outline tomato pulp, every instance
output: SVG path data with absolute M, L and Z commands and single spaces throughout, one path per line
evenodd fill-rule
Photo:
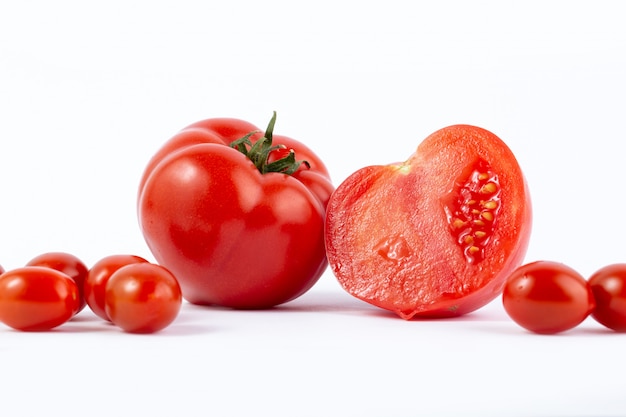
M 328 204 L 326 223 L 326 243 L 328 259 L 332 270 L 343 288 L 355 297 L 395 313 L 405 319 L 421 316 L 438 317 L 458 316 L 482 307 L 501 293 L 506 277 L 523 261 L 530 237 L 532 217 L 530 195 L 523 173 L 512 151 L 493 133 L 478 127 L 466 125 L 454 125 L 442 129 L 428 136 L 409 159 L 403 163 L 364 167 L 351 175 L 337 187 Z

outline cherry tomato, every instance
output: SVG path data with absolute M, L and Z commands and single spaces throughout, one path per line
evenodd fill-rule
M 66 274 L 51 268 L 35 266 L 27 266 L 8 271 L 0 275 L 0 321 L 12 328 L 24 331 L 44 331 L 52 329 L 68 321 L 77 311 L 80 299 L 78 287 L 74 281 Z
M 79 258 L 71 254 L 63 252 L 49 252 L 37 256 L 29 261 L 26 265 L 29 266 L 39 266 L 48 267 L 57 270 L 66 274 L 75 281 L 79 290 L 80 299 L 77 313 L 84 309 L 86 303 L 83 289 L 85 279 L 88 273 L 88 268 Z
M 141 229 L 147 243 L 158 263 L 169 269 L 179 280 L 185 298 L 192 303 L 247 309 L 269 308 L 300 296 L 314 285 L 327 267 L 324 243 L 324 225 L 325 207 L 334 189 L 324 163 L 308 148 L 295 140 L 273 134 L 274 116 L 264 135 L 252 124 L 236 119 L 208 119 L 185 128 L 164 144 L 148 164 L 140 184 L 138 199 L 138 212 Z
M 424 140 L 406 162 L 365 167 L 356 171 L 337 187 L 328 204 L 326 224 L 326 243 L 328 259 L 332 270 L 343 288 L 355 297 L 392 312 L 405 319 L 416 317 L 444 317 L 461 315 L 481 307 L 499 295 L 506 278 L 522 261 L 526 252 L 531 230 L 531 208 L 529 192 L 522 172 L 511 150 L 494 134 L 478 127 L 457 124 L 437 131 Z
M 127 254 L 117 254 L 104 257 L 95 263 L 89 270 L 84 283 L 84 295 L 87 304 L 96 315 L 106 320 L 110 320 L 105 309 L 105 293 L 106 283 L 113 273 L 120 268 L 127 265 L 137 263 L 149 263 L 146 259 L 138 256 Z
M 563 264 L 549 261 L 538 261 L 518 267 L 509 277 L 504 288 L 502 297 L 505 310 L 512 319 L 522 327 L 533 332 L 543 334 L 553 334 L 568 330 L 578 325 L 592 312 L 595 304 L 589 283 L 575 270 Z
M 128 332 L 137 333 L 152 333 L 162 330 L 174 321 L 180 310 L 182 302 L 182 295 L 180 287 L 174 276 L 165 268 L 155 264 L 147 263 L 137 263 L 122 267 L 113 273 L 106 284 L 105 299 L 105 306 L 106 312 L 111 322 Z
M 595 272 L 589 279 L 589 284 L 593 293 L 596 305 L 595 309 L 592 313 L 592 317 L 601 324 L 613 330 L 620 332 L 626 332 L 626 264 L 621 263 L 606 266 Z

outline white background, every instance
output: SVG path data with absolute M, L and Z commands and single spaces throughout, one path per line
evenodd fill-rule
M 73 253 L 89 264 L 111 253 L 134 253 L 151 259 L 136 223 L 135 192 L 144 164 L 163 142 L 187 124 L 209 117 L 238 117 L 265 128 L 273 110 L 278 112 L 276 132 L 305 142 L 326 161 L 336 185 L 359 167 L 405 160 L 428 134 L 449 124 L 470 123 L 489 129 L 502 138 L 516 154 L 530 185 L 534 207 L 534 227 L 527 260 L 548 259 L 568 263 L 586 276 L 607 263 L 626 261 L 624 126 L 626 114 L 626 28 L 621 3 L 601 1 L 318 1 L 306 3 L 281 1 L 162 1 L 52 2 L 24 0 L 0 5 L 0 263 L 8 270 L 43 252 L 60 250 Z M 178 320 L 162 333 L 148 336 L 126 335 L 87 312 L 51 333 L 22 333 L 0 326 L 0 407 L 3 415 L 99 415 L 332 416 L 626 416 L 624 387 L 626 336 L 606 331 L 590 319 L 573 331 L 550 337 L 528 334 L 507 318 L 498 299 L 476 313 L 454 320 L 405 322 L 357 301 L 342 291 L 329 270 L 312 290 L 294 302 L 268 312 L 240 312 L 185 305 Z

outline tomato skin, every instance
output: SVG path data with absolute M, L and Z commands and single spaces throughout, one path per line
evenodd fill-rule
M 152 333 L 162 330 L 173 322 L 179 313 L 182 303 L 182 295 L 180 287 L 175 277 L 166 269 L 158 265 L 149 263 L 136 263 L 122 267 L 114 272 L 106 283 L 105 298 L 105 305 L 106 313 L 111 322 L 127 332 L 134 333 Z
M 105 309 L 105 295 L 106 283 L 113 273 L 122 267 L 130 264 L 141 263 L 149 263 L 146 259 L 135 255 L 125 254 L 114 254 L 102 258 L 95 263 L 89 270 L 84 282 L 84 295 L 87 304 L 96 315 L 105 320 L 110 321 Z
M 199 121 L 188 126 L 177 133 L 164 144 L 149 161 L 145 169 L 139 184 L 138 199 L 141 200 L 146 181 L 161 161 L 178 151 L 194 145 L 211 143 L 228 146 L 234 141 L 243 137 L 252 132 L 259 132 L 251 136 L 252 144 L 264 135 L 262 131 L 256 126 L 246 121 L 234 118 L 212 118 Z M 325 207 L 334 188 L 330 180 L 329 171 L 320 157 L 304 144 L 287 136 L 273 134 L 273 144 L 284 146 L 286 150 L 293 150 L 296 154 L 298 160 L 308 161 L 309 168 L 301 167 L 293 176 L 299 179 L 309 187 L 315 193 Z M 284 151 L 275 151 L 270 155 L 269 162 L 277 159 L 280 155 L 284 155 Z
M 167 142 L 149 163 L 140 185 L 138 200 L 138 215 L 142 233 L 157 262 L 171 271 L 179 280 L 185 299 L 195 304 L 223 306 L 242 309 L 263 309 L 287 302 L 303 294 L 317 282 L 327 266 L 324 244 L 324 225 L 325 207 L 334 189 L 324 164 L 310 149 L 296 141 L 279 135 L 273 135 L 273 144 L 293 149 L 297 160 L 308 160 L 310 169 L 303 165 L 292 175 L 274 172 L 261 174 L 249 158 L 227 144 L 258 128 L 237 119 L 207 119 L 184 129 Z M 205 137 L 222 138 L 222 143 L 203 141 Z M 270 155 L 269 161 L 281 157 L 282 149 Z M 202 137 L 192 138 L 197 129 L 203 130 Z M 260 138 L 260 133 L 252 137 L 253 142 Z M 176 198 L 172 198 L 172 190 L 176 190 Z
M 365 167 L 356 171 L 337 187 L 328 204 L 326 222 L 326 246 L 330 266 L 342 287 L 353 296 L 376 306 L 393 312 L 406 320 L 416 317 L 454 317 L 476 310 L 498 296 L 509 273 L 522 263 L 530 237 L 532 218 L 530 195 L 522 172 L 512 152 L 496 135 L 478 127 L 465 125 L 454 125 L 439 130 L 428 136 L 406 162 Z M 483 186 L 487 190 L 475 204 L 483 204 L 492 212 L 485 230 L 471 230 L 480 244 L 480 257 L 469 258 L 475 248 L 457 236 L 455 220 L 465 225 L 478 224 L 478 219 L 457 219 L 461 212 L 471 214 L 473 210 L 461 206 L 474 194 L 480 194 Z M 489 189 L 488 182 L 492 180 L 494 189 Z
M 72 254 L 61 252 L 48 252 L 39 255 L 29 261 L 25 266 L 39 266 L 48 267 L 57 270 L 66 274 L 75 281 L 79 290 L 79 303 L 77 313 L 83 310 L 86 305 L 83 288 L 84 286 L 84 282 L 88 273 L 88 268 L 81 259 Z
M 35 266 L 27 266 L 10 270 L 0 275 L 0 321 L 12 328 L 23 331 L 45 331 L 50 330 L 68 321 L 77 311 L 80 299 L 79 291 L 77 285 L 68 275 L 51 268 Z
M 541 334 L 553 334 L 569 330 L 583 322 L 594 309 L 595 303 L 589 283 L 575 270 L 563 264 L 549 261 L 537 261 L 522 266 L 515 270 L 508 279 L 504 288 L 502 298 L 504 307 L 507 313 L 515 322 L 529 331 Z
M 592 317 L 601 324 L 608 328 L 618 332 L 626 332 L 626 264 L 622 263 L 616 263 L 604 267 L 596 271 L 589 279 L 589 283 L 596 305 L 592 313 Z

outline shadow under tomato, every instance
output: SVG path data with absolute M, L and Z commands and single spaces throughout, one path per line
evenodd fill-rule
M 360 312 L 376 311 L 379 309 L 346 294 L 331 292 L 316 292 L 314 293 L 307 293 L 296 299 L 280 305 L 269 308 L 257 309 L 240 309 L 225 307 L 217 305 L 197 305 L 189 303 L 187 308 L 194 310 L 206 310 L 222 312 L 245 313 L 255 312 L 268 314 L 281 313 L 325 313 Z
M 326 291 L 328 292 L 321 292 L 307 293 L 294 300 L 274 308 L 274 310 L 279 311 L 302 312 L 306 313 L 329 312 L 348 312 L 361 313 L 376 312 L 378 308 L 355 298 L 346 293 Z
M 617 332 L 599 325 L 591 324 L 585 322 L 577 327 L 561 332 L 552 334 L 540 334 L 532 332 L 516 324 L 512 320 L 507 323 L 493 323 L 493 325 L 488 325 L 474 326 L 473 329 L 483 333 L 502 334 L 509 336 L 517 336 L 543 338 L 560 338 L 587 337 L 591 336 L 596 337 L 622 337 L 626 338 L 626 333 Z M 587 320 L 592 320 L 588 318 Z
M 346 293 L 336 292 L 322 292 L 310 295 L 306 294 L 299 299 L 275 308 L 278 310 L 284 311 L 321 312 L 336 312 L 350 314 L 357 314 L 372 317 L 395 320 L 403 320 L 409 322 L 454 322 L 467 321 L 471 322 L 484 321 L 508 321 L 506 314 L 493 306 L 486 306 L 482 308 L 461 316 L 449 317 L 424 317 L 416 316 L 408 320 L 403 319 L 393 312 L 370 304 Z

